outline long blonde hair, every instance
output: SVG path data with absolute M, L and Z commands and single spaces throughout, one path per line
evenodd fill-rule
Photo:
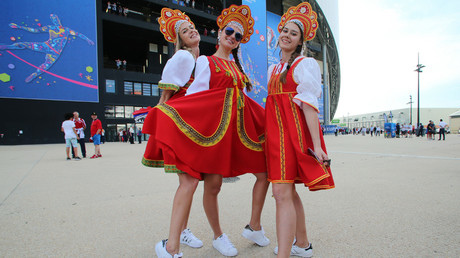
M 193 55 L 192 49 L 189 47 L 185 46 L 185 45 L 182 39 L 181 39 L 179 31 L 177 31 L 176 34 L 176 42 L 174 43 L 175 47 L 175 52 L 182 49 L 182 50 L 186 50 L 190 52 Z

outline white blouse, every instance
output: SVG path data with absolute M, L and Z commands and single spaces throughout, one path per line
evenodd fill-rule
M 294 69 L 293 76 L 294 80 L 298 85 L 296 90 L 298 94 L 294 96 L 293 102 L 300 106 L 302 102 L 307 103 L 312 106 L 317 110 L 319 110 L 318 105 L 318 98 L 320 98 L 322 92 L 321 83 L 321 73 L 320 68 L 317 62 L 314 58 L 304 58 Z M 273 72 L 276 72 L 276 74 L 281 73 L 286 69 L 288 63 L 278 63 L 270 66 L 268 70 L 268 78 L 270 79 Z M 302 57 L 301 55 L 295 59 L 293 63 Z
M 199 92 L 207 90 L 209 90 L 209 84 L 211 76 L 211 70 L 210 72 L 209 62 L 207 57 L 203 55 L 197 58 L 196 63 L 195 71 L 194 80 L 187 90 L 185 95 L 188 95 Z
M 171 84 L 177 87 L 177 89 L 184 86 L 190 79 L 192 73 L 195 66 L 195 60 L 193 56 L 189 51 L 185 50 L 179 50 L 168 60 L 163 70 L 162 76 L 159 84 Z
M 196 65 L 194 79 L 193 83 L 191 84 L 187 90 L 186 95 L 191 95 L 189 94 L 197 93 L 202 91 L 209 90 L 209 84 L 211 77 L 211 73 L 209 61 L 207 57 L 205 56 L 201 56 L 196 60 Z M 246 94 L 247 94 L 246 89 L 245 87 L 242 91 Z

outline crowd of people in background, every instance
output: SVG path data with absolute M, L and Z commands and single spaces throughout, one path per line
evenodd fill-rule
M 129 10 L 127 7 L 123 6 L 122 6 L 120 2 L 112 2 L 108 1 L 107 4 L 106 13 L 110 13 L 117 14 L 121 16 L 127 16 Z
M 127 66 L 127 62 L 124 58 L 124 60 L 116 59 L 118 60 L 115 60 L 118 71 L 119 70 L 121 69 L 126 71 Z
M 66 143 L 66 153 L 67 157 L 66 160 L 71 160 L 70 153 L 72 153 L 72 158 L 77 161 L 81 160 L 81 157 L 79 157 L 77 143 L 81 144 L 80 145 L 81 151 L 83 158 L 86 158 L 85 131 L 86 127 L 86 123 L 84 119 L 80 117 L 80 113 L 76 111 L 72 113 L 66 113 L 64 116 L 65 120 L 63 122 L 61 126 L 61 130 L 64 134 L 64 138 Z M 100 148 L 101 141 L 104 142 L 104 130 L 101 121 L 97 117 L 97 115 L 94 111 L 91 115 L 92 121 L 90 129 L 90 142 L 93 142 L 95 149 L 95 153 L 90 159 L 98 158 L 102 157 L 101 153 Z
M 131 126 L 128 130 L 124 130 L 124 129 L 118 131 L 118 138 L 119 142 L 123 142 L 125 143 L 130 142 L 128 143 L 134 144 L 136 137 L 139 144 L 143 143 L 142 142 L 142 135 L 143 137 L 142 131 L 140 127 L 135 130 L 134 126 Z
M 396 123 L 395 138 L 411 138 L 415 135 L 417 137 L 424 137 L 426 133 L 428 140 L 436 140 L 436 134 L 440 134 L 438 140 L 445 140 L 445 135 L 451 132 L 450 131 L 448 125 L 441 118 L 439 124 L 437 125 L 431 120 L 429 120 L 428 124 L 425 126 L 421 123 L 417 126 L 411 124 L 403 123 Z M 373 126 L 367 127 L 363 127 L 345 128 L 337 128 L 334 133 L 336 136 L 340 134 L 348 134 L 359 135 L 366 136 L 364 135 L 376 136 L 385 135 L 385 129 L 378 126 Z M 322 133 L 325 133 L 324 128 Z

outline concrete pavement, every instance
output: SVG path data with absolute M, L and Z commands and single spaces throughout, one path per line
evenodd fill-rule
M 102 145 L 103 158 L 93 160 L 65 161 L 65 144 L 9 146 L 0 146 L 0 257 L 154 257 L 154 244 L 167 236 L 172 199 L 178 184 L 177 176 L 164 173 L 162 169 L 153 169 L 142 166 L 140 162 L 146 142 L 141 144 L 109 143 Z M 374 136 L 325 136 L 337 189 L 310 193 L 304 186 L 298 186 L 306 211 L 309 236 L 314 248 L 314 257 L 460 257 L 460 136 L 447 134 L 446 141 L 429 141 L 423 138 L 383 139 Z M 244 174 L 238 182 L 224 184 L 220 196 L 221 225 L 223 229 L 238 249 L 240 257 L 275 257 L 272 250 L 276 245 L 275 218 L 275 206 L 270 187 L 261 222 L 272 243 L 267 247 L 256 247 L 241 236 L 242 229 L 249 222 L 253 176 Z M 195 195 L 188 227 L 204 242 L 204 248 L 197 249 L 181 246 L 184 257 L 222 257 L 212 246 L 212 234 L 202 207 L 202 182 Z M 94 147 L 87 143 L 88 156 L 93 155 Z

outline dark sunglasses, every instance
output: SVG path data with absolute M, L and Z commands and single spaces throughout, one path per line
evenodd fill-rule
M 234 32 L 235 34 L 235 39 L 238 43 L 239 42 L 242 40 L 242 34 L 238 32 L 236 32 L 236 34 L 234 29 L 230 27 L 226 27 L 225 32 L 227 36 L 229 36 L 233 35 Z

